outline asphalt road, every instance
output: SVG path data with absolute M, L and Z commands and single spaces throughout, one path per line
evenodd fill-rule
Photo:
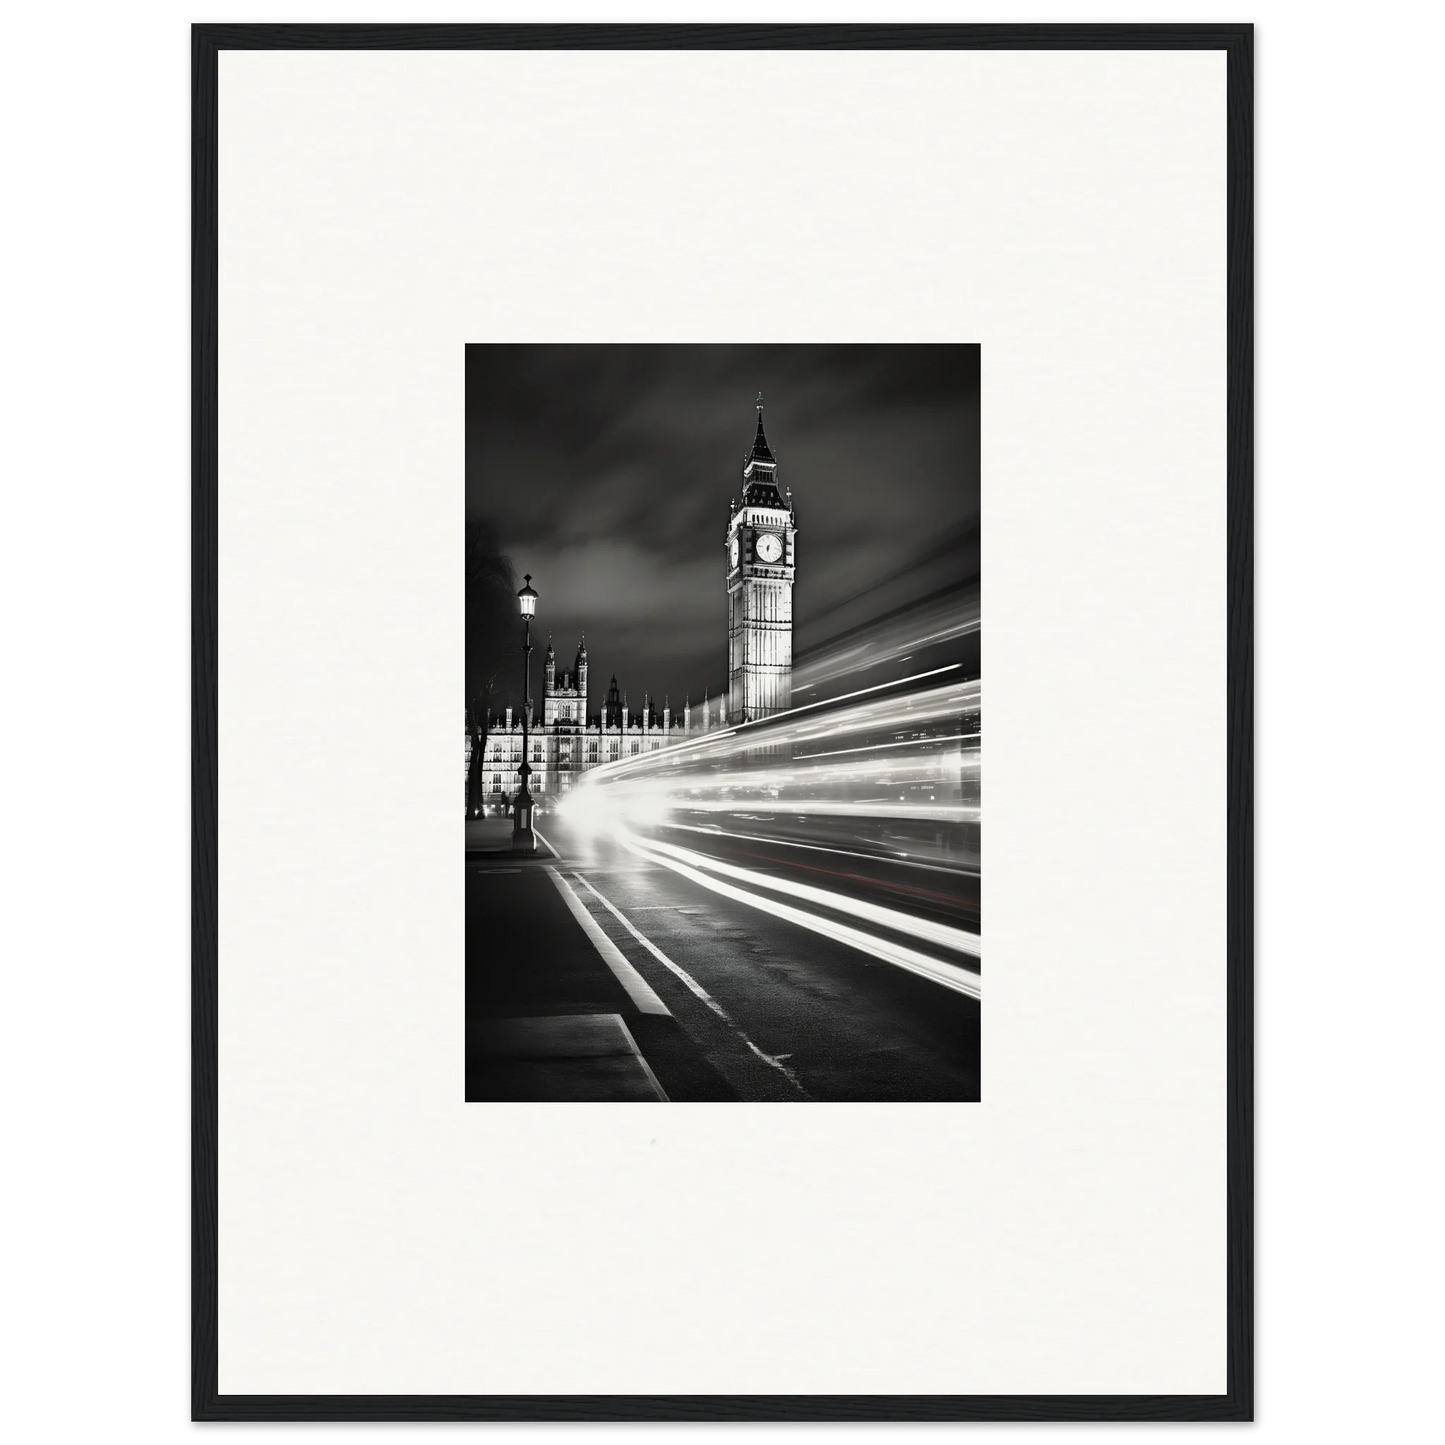
M 669 1017 L 631 1016 L 627 1023 L 671 1098 L 844 1101 L 976 1101 L 980 1095 L 980 1011 L 977 999 L 707 886 L 603 836 L 587 834 L 550 815 L 539 820 L 542 834 L 559 856 L 553 864 L 612 943 L 665 1005 Z M 804 847 L 788 846 L 786 822 L 713 816 L 701 832 L 688 823 L 654 831 L 653 837 L 787 884 L 796 881 L 977 933 L 979 904 L 977 873 L 896 856 L 861 856 L 840 824 L 838 836 Z

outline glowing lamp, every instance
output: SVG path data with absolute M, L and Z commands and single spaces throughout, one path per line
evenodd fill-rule
M 524 581 L 525 585 L 517 594 L 519 603 L 520 615 L 524 618 L 529 619 L 535 615 L 538 593 L 530 586 L 531 574 L 526 574 Z

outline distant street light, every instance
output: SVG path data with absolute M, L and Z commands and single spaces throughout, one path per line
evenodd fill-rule
M 532 823 L 534 803 L 528 784 L 531 768 L 528 757 L 529 747 L 528 725 L 530 706 L 530 622 L 535 613 L 538 594 L 530 585 L 532 574 L 526 574 L 523 587 L 518 593 L 520 614 L 524 622 L 524 689 L 522 713 L 523 735 L 522 763 L 519 769 L 520 787 L 514 801 L 514 829 L 512 837 L 513 848 L 522 851 L 535 851 L 535 838 Z

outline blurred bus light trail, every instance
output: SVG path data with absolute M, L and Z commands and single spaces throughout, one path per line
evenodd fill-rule
M 840 942 L 975 999 L 981 996 L 981 979 L 979 974 L 932 957 L 852 927 L 742 889 L 680 861 L 654 852 L 650 846 L 627 834 L 622 841 L 637 856 L 669 868 L 705 888 Z
M 624 842 L 666 854 L 694 867 L 718 873 L 748 884 L 789 895 L 801 901 L 843 912 L 860 919 L 927 942 L 975 957 L 981 957 L 981 940 L 979 935 L 889 908 L 855 899 L 846 895 L 732 865 L 694 851 L 651 839 L 642 841 L 624 829 L 621 835 Z
M 714 824 L 698 825 L 672 821 L 667 825 L 671 830 L 687 831 L 768 845 L 822 852 L 863 860 L 872 860 L 881 855 L 851 849 L 846 849 L 759 834 L 744 833 L 726 830 Z M 910 860 L 907 866 L 946 873 L 978 873 L 978 869 L 965 866 L 952 867 Z

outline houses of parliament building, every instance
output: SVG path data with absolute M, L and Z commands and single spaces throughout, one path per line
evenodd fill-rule
M 631 712 L 614 675 L 600 713 L 588 715 L 588 657 L 584 638 L 571 671 L 557 671 L 554 645 L 549 641 L 544 663 L 544 693 L 541 712 L 529 719 L 528 741 L 532 771 L 528 786 L 539 801 L 565 792 L 583 772 L 598 765 L 662 748 L 708 726 L 709 708 L 703 707 L 695 721 L 688 705 L 675 717 L 666 702 L 660 712 L 646 696 L 640 713 Z M 510 707 L 490 722 L 485 737 L 481 794 L 487 804 L 503 804 L 516 792 L 523 745 L 521 714 Z M 472 741 L 469 734 L 466 744 L 466 767 L 470 778 Z
M 726 694 L 693 707 L 686 701 L 680 715 L 646 695 L 640 713 L 631 712 L 614 674 L 599 713 L 588 713 L 588 654 L 583 638 L 570 671 L 559 671 L 552 641 L 545 654 L 542 711 L 528 719 L 529 787 L 539 802 L 562 794 L 588 769 L 660 749 L 712 729 L 759 720 L 791 707 L 792 641 L 792 592 L 795 573 L 795 520 L 791 493 L 778 490 L 776 461 L 765 437 L 759 396 L 756 436 L 743 464 L 741 497 L 732 502 L 723 543 L 728 604 L 728 686 Z M 473 795 L 493 806 L 503 804 L 516 792 L 524 742 L 521 714 L 508 707 L 501 716 L 487 719 L 480 784 Z M 472 778 L 472 735 L 468 731 L 465 748 L 466 778 Z

